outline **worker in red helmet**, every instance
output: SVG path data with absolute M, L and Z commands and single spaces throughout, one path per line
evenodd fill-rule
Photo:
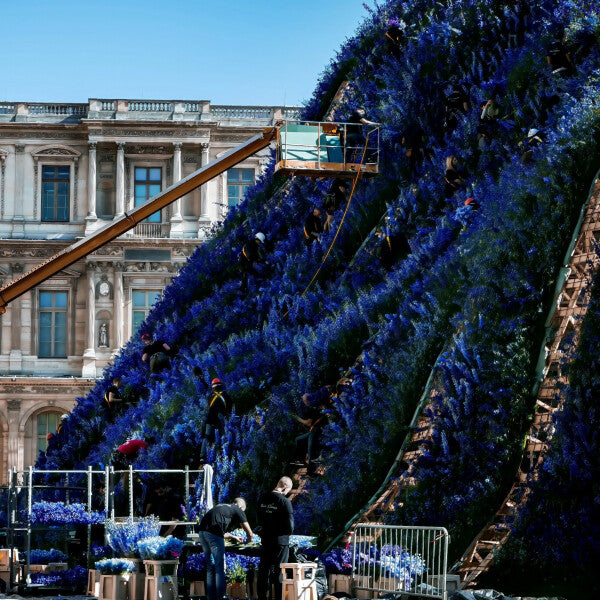
M 470 197 L 465 200 L 464 204 L 465 206 L 469 206 L 471 209 L 475 211 L 479 209 L 480 205 L 479 204 L 474 198 Z
M 228 394 L 224 391 L 222 381 L 218 378 L 213 378 L 211 382 L 212 391 L 208 401 L 208 410 L 204 427 L 204 432 L 200 455 L 201 460 L 206 460 L 208 447 L 209 444 L 215 442 L 215 431 L 219 431 L 219 436 L 223 436 L 225 422 L 226 418 L 231 414 L 232 406 L 232 402 Z

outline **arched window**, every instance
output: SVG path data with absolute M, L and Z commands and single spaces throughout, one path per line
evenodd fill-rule
M 45 452 L 48 444 L 47 437 L 47 433 L 55 433 L 62 412 L 53 408 L 43 409 L 30 417 L 27 421 L 25 427 L 24 468 L 35 464 L 40 451 Z

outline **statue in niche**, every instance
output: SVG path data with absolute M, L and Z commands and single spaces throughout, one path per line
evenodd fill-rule
M 108 325 L 105 321 L 100 324 L 99 331 L 98 346 L 102 348 L 107 348 L 109 345 L 109 340 Z

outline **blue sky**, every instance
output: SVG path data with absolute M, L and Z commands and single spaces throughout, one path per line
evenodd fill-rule
M 0 27 L 3 51 L 0 63 L 0 100 L 21 101 L 86 102 L 88 98 L 177 99 L 211 100 L 214 104 L 297 104 L 310 98 L 318 76 L 345 39 L 351 36 L 367 14 L 362 0 L 192 0 L 0 0 Z

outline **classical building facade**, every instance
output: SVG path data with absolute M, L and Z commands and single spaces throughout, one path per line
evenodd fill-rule
M 216 106 L 207 101 L 147 101 L 91 99 L 86 104 L 0 103 L 0 283 L 9 281 L 79 239 L 90 234 L 278 120 L 298 118 L 299 108 Z M 0 477 L 4 481 L 9 468 L 25 469 L 46 446 L 46 434 L 55 430 L 59 416 L 72 408 L 75 398 L 86 393 L 114 355 L 138 327 L 162 291 L 210 229 L 237 202 L 259 174 L 269 153 L 265 151 L 252 157 L 139 224 L 135 228 L 9 304 L 0 322 Z

